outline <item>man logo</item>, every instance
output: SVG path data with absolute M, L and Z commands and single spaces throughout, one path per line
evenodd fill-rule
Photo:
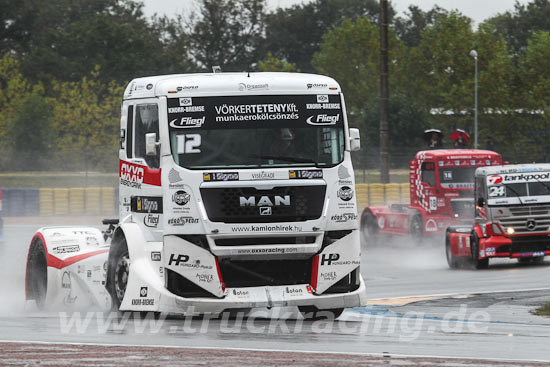
M 260 215 L 265 216 L 272 215 L 272 208 L 270 207 L 259 207 Z
M 536 226 L 536 220 L 531 218 L 526 221 L 526 226 L 529 231 L 531 231 L 535 230 Z

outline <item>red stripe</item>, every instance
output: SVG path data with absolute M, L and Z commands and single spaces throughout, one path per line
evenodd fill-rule
M 222 291 L 225 292 L 226 287 L 222 277 L 220 269 L 217 258 L 215 258 L 216 267 L 217 269 L 217 273 L 219 278 L 220 284 L 221 282 Z
M 314 291 L 316 291 L 317 287 L 318 270 L 319 264 L 319 255 L 317 255 L 313 258 L 312 267 L 312 272 L 310 284 Z
M 105 253 L 109 251 L 109 249 L 104 249 L 91 252 L 73 256 L 62 260 L 48 253 L 47 256 L 47 262 L 48 266 L 53 268 L 62 269 L 75 263 L 83 260 L 93 256 Z

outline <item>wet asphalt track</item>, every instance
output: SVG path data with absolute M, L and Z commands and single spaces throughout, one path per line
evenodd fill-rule
M 489 270 L 448 270 L 442 245 L 435 243 L 414 247 L 405 240 L 363 246 L 362 273 L 367 282 L 368 297 L 371 303 L 367 308 L 347 310 L 337 323 L 301 321 L 294 309 L 256 310 L 252 317 L 234 320 L 188 319 L 174 318 L 166 320 L 137 320 L 121 318 L 108 314 L 81 312 L 81 328 L 69 322 L 77 320 L 76 314 L 40 313 L 24 309 L 23 294 L 24 272 L 27 247 L 36 227 L 26 219 L 24 223 L 7 220 L 4 246 L 0 251 L 0 284 L 2 291 L 0 310 L 0 340 L 127 345 L 213 348 L 211 355 L 221 359 L 250 352 L 235 352 L 234 348 L 269 350 L 279 354 L 271 362 L 288 357 L 284 351 L 310 352 L 295 356 L 296 365 L 320 364 L 323 360 L 318 357 L 320 352 L 372 354 L 369 364 L 386 363 L 399 355 L 493 359 L 500 360 L 522 360 L 509 365 L 527 365 L 527 361 L 550 361 L 550 319 L 531 315 L 529 311 L 550 300 L 550 261 L 534 266 L 525 266 L 511 260 L 500 260 L 492 263 Z M 436 365 L 503 365 L 500 363 L 487 361 L 428 359 Z M 0 343 L 0 350 L 5 352 L 27 348 L 49 351 L 48 346 L 18 345 Z M 205 362 L 205 354 L 199 350 L 185 355 L 196 355 L 197 361 Z M 0 365 L 19 363 L 1 354 Z M 429 365 L 427 361 L 408 359 L 411 365 Z M 455 295 L 451 298 L 424 299 L 430 295 Z M 79 350 L 69 358 L 80 359 L 85 351 Z M 353 361 L 356 357 L 338 354 L 339 359 Z M 154 361 L 135 359 L 136 363 Z M 99 221 L 91 221 L 90 225 L 98 225 Z M 401 297 L 422 297 L 408 300 Z M 418 301 L 404 306 L 410 300 Z M 395 364 L 404 365 L 395 358 Z

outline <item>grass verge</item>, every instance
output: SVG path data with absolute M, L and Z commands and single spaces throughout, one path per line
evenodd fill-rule
M 534 314 L 540 316 L 545 316 L 550 317 L 550 303 L 540 307 L 534 311 Z

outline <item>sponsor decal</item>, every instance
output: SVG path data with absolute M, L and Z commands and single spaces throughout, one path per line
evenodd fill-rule
M 335 281 L 337 278 L 337 273 L 333 271 L 331 272 L 322 272 L 321 271 L 320 276 L 323 281 Z
M 174 193 L 172 197 L 172 201 L 175 203 L 180 206 L 184 206 L 189 203 L 190 199 L 190 194 L 183 190 L 179 190 Z
M 158 214 L 163 213 L 162 197 L 144 196 L 131 196 L 131 208 L 132 212 L 141 213 L 151 213 Z
M 321 265 L 331 265 L 333 261 L 334 262 L 340 259 L 340 255 L 336 253 L 332 253 L 330 254 L 322 254 L 321 259 Z
M 349 201 L 353 198 L 354 194 L 354 192 L 352 188 L 348 186 L 343 186 L 337 191 L 337 195 L 341 200 L 345 201 Z
M 175 89 L 179 92 L 180 92 L 184 90 L 194 90 L 199 88 L 199 86 L 197 85 L 191 85 L 187 86 L 179 86 Z
M 183 263 L 185 263 L 189 261 L 189 256 L 187 255 L 177 254 L 179 255 L 173 254 L 171 254 L 169 260 L 168 264 L 169 266 L 173 265 L 178 266 Z
M 70 275 L 68 272 L 64 272 L 62 276 L 61 287 L 64 289 L 71 289 L 71 282 Z
M 187 224 L 198 224 L 200 219 L 187 216 L 180 216 L 182 217 L 172 218 L 168 219 L 168 225 L 177 226 L 183 226 Z
M 487 247 L 486 250 L 486 254 L 487 256 L 491 256 L 496 254 L 496 249 L 493 247 Z
M 205 107 L 203 106 L 189 106 L 183 107 L 169 107 L 168 109 L 168 113 L 180 113 L 205 112 Z
M 245 91 L 245 90 L 249 91 L 254 90 L 268 90 L 269 88 L 269 84 L 265 83 L 266 84 L 253 84 L 243 83 L 239 83 L 239 90 L 241 91 Z
M 500 175 L 492 175 L 487 177 L 487 181 L 489 185 L 497 185 L 502 183 L 503 181 L 503 177 Z
M 437 225 L 436 221 L 432 219 L 428 219 L 426 222 L 425 227 L 426 232 L 436 232 L 437 230 Z
M 173 167 L 168 174 L 168 179 L 170 184 L 176 183 L 182 181 L 182 179 L 178 171 L 176 171 Z
M 184 116 L 179 119 L 175 119 L 171 121 L 170 121 L 169 125 L 173 128 L 197 128 L 201 127 L 204 123 L 205 122 L 205 118 L 204 116 L 199 118 L 193 118 L 188 116 Z
M 52 249 L 54 253 L 58 254 L 71 253 L 80 251 L 80 249 L 79 245 L 69 245 L 65 246 L 59 246 L 55 247 Z
M 233 293 L 234 296 L 241 297 L 248 297 L 249 295 L 249 291 L 247 290 L 239 290 L 233 289 L 232 293 Z
M 289 172 L 289 179 L 318 179 L 323 178 L 323 171 L 321 170 L 292 170 L 290 171 Z
M 345 166 L 342 165 L 338 167 L 338 176 L 340 180 L 344 180 L 350 178 L 351 176 L 348 170 Z
M 192 98 L 190 97 L 181 97 L 183 98 L 179 98 L 179 105 L 182 106 L 191 106 L 192 104 Z
M 317 95 L 316 98 L 317 98 L 317 102 L 320 103 L 326 103 L 330 100 L 329 99 L 328 95 Z
M 160 215 L 148 214 L 145 216 L 143 221 L 145 226 L 153 228 L 157 228 L 159 223 Z
M 88 236 L 85 239 L 87 247 L 88 246 L 96 246 L 96 247 L 100 245 L 100 244 L 99 240 L 96 237 Z
M 134 306 L 154 306 L 154 299 L 148 298 L 141 298 L 139 299 L 132 299 L 131 304 Z
M 300 232 L 304 229 L 300 226 L 294 225 L 249 225 L 247 226 L 230 227 L 232 232 Z
M 297 253 L 299 249 L 295 248 L 264 248 L 260 249 L 240 249 L 236 252 L 239 254 L 280 254 Z
M 304 290 L 301 288 L 297 288 L 285 287 L 285 294 L 291 296 L 299 296 L 304 294 Z
M 328 84 L 318 83 L 306 83 L 307 89 L 322 88 L 328 88 Z
M 330 266 L 333 265 L 355 265 L 359 266 L 360 265 L 360 261 L 356 260 L 343 260 L 339 261 L 340 259 L 340 255 L 336 253 L 331 253 L 329 254 L 322 254 L 321 257 L 321 266 L 326 265 Z
M 353 213 L 344 213 L 342 214 L 336 214 L 331 216 L 331 220 L 337 223 L 345 223 L 349 221 L 353 221 L 357 219 L 357 214 Z
M 148 287 L 141 287 L 140 290 L 140 297 L 147 297 L 148 293 Z
M 306 123 L 312 125 L 334 125 L 339 121 L 340 115 L 340 114 L 335 115 L 319 114 L 317 115 L 308 117 L 306 120 Z M 313 120 L 315 117 L 315 121 Z
M 150 83 L 146 85 L 146 88 L 147 90 L 151 90 L 153 88 L 153 84 Z
M 127 186 L 133 188 L 141 189 L 141 185 L 144 184 L 159 186 L 161 185 L 160 169 L 156 170 L 152 170 L 145 166 L 140 165 L 120 160 L 119 167 L 119 171 L 120 181 L 121 185 Z
M 74 230 L 71 232 L 75 235 L 94 235 L 95 233 L 91 231 L 81 230 Z
M 206 274 L 202 273 L 204 274 L 196 274 L 195 278 L 198 282 L 203 283 L 211 283 L 213 280 L 213 275 L 211 274 Z
M 212 173 L 204 173 L 203 176 L 203 180 L 208 182 L 212 181 L 238 181 L 239 179 L 239 173 L 237 172 L 216 172 Z
M 257 172 L 251 173 L 251 179 L 256 180 L 261 180 L 274 179 L 275 177 L 275 173 L 273 172 L 260 171 L 262 172 Z
M 157 261 L 155 262 L 161 261 L 161 252 L 151 252 L 151 261 Z
M 92 270 L 87 270 L 87 278 L 90 279 L 92 278 Z

